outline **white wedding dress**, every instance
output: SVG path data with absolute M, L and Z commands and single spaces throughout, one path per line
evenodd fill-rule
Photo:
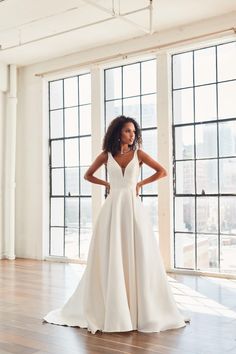
M 105 332 L 119 332 L 135 330 L 143 332 L 157 332 L 186 326 L 186 322 L 191 321 L 179 311 L 169 284 L 161 256 L 157 239 L 153 231 L 150 217 L 145 207 L 136 193 L 136 186 L 140 171 L 137 150 L 135 150 L 133 157 L 125 169 L 124 175 L 120 166 L 110 153 L 108 153 L 107 169 L 109 174 L 110 192 L 104 202 L 98 214 L 90 244 L 86 267 L 82 277 L 72 295 L 62 307 L 51 311 L 43 319 L 47 322 L 60 325 L 75 326 L 86 328 L 94 334 L 99 330 Z

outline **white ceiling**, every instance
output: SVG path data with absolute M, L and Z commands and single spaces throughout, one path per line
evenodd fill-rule
M 149 6 L 149 0 L 49 0 L 33 0 L 5 0 L 0 2 L 0 61 L 20 65 L 27 65 L 72 53 L 81 51 L 107 44 L 147 35 L 149 28 L 149 13 L 148 9 L 119 18 L 112 17 L 112 3 L 114 3 L 116 14 L 119 9 L 122 14 Z M 157 32 L 173 28 L 236 11 L 236 0 L 153 0 L 153 31 Z M 90 2 L 105 7 L 107 12 L 94 6 Z M 136 22 L 136 26 L 129 21 Z M 89 25 L 97 21 L 97 24 Z

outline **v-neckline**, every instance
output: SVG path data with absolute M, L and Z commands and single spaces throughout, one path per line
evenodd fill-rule
M 110 155 L 112 156 L 112 158 L 116 163 L 121 171 L 122 176 L 124 179 L 125 175 L 125 172 L 128 166 L 134 159 L 136 151 L 136 150 L 135 148 L 134 153 L 132 159 L 130 160 L 124 169 L 124 174 L 122 168 L 120 165 L 113 156 L 111 152 L 110 151 Z

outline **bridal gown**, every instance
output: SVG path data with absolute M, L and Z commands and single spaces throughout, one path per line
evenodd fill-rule
M 73 293 L 63 306 L 48 313 L 43 319 L 47 322 L 60 325 L 76 326 L 86 329 L 93 334 L 99 330 L 103 332 L 119 332 L 135 330 L 143 332 L 157 332 L 186 326 L 185 321 L 188 322 L 178 308 L 171 290 L 164 267 L 159 248 L 158 242 L 153 230 L 151 219 L 144 205 L 136 194 L 136 190 L 140 169 L 137 151 L 135 149 L 132 160 L 128 164 L 123 173 L 122 169 L 111 153 L 108 153 L 107 167 L 110 185 L 110 191 L 101 208 L 96 219 L 93 233 L 91 238 L 86 267 L 81 279 Z

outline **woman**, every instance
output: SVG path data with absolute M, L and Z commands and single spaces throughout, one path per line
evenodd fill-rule
M 63 307 L 52 311 L 44 317 L 44 321 L 56 324 L 87 328 L 93 335 L 96 331 L 109 332 L 119 332 L 135 330 L 143 332 L 157 332 L 169 329 L 184 327 L 189 320 L 182 315 L 178 309 L 169 285 L 159 249 L 158 243 L 153 231 L 150 217 L 139 197 L 140 187 L 168 175 L 163 167 L 140 148 L 142 142 L 140 126 L 133 118 L 119 116 L 111 122 L 104 137 L 102 151 L 85 173 L 84 178 L 92 183 L 106 186 L 109 193 L 98 214 L 90 244 L 86 268 L 81 279 L 72 295 Z M 151 176 L 138 182 L 140 167 L 144 163 L 157 171 Z M 109 182 L 97 178 L 93 174 L 103 164 L 107 165 Z

